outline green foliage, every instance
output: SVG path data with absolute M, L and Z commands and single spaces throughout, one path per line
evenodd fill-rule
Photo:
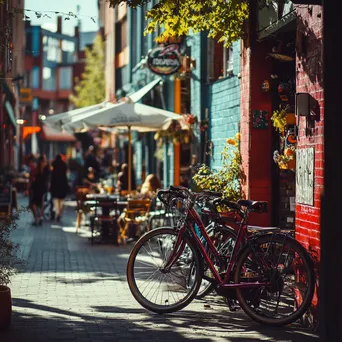
M 158 26 L 162 29 L 162 33 L 157 37 L 157 41 L 163 41 L 169 37 L 189 35 L 190 30 L 195 33 L 204 31 L 208 31 L 208 37 L 216 39 L 219 42 L 223 42 L 226 47 L 230 46 L 233 42 L 239 40 L 243 33 L 243 25 L 249 14 L 248 2 L 245 0 L 161 0 L 147 12 L 146 18 L 150 20 L 144 33 L 151 33 L 155 31 Z M 133 8 L 143 5 L 150 1 L 142 0 L 106 0 L 113 7 L 121 3 L 125 3 Z
M 241 168 L 241 155 L 239 149 L 239 135 L 234 139 L 228 139 L 226 145 L 221 153 L 222 157 L 222 168 L 218 171 L 212 170 L 206 165 L 201 165 L 197 172 L 193 177 L 194 183 L 202 189 L 220 192 L 223 194 L 223 197 L 229 200 L 236 201 L 241 198 L 241 182 L 243 175 Z
M 24 261 L 20 259 L 17 255 L 19 245 L 12 242 L 10 238 L 10 233 L 14 231 L 17 227 L 17 223 L 19 215 L 23 212 L 28 210 L 24 208 L 22 208 L 14 214 L 7 216 L 4 220 L 0 222 L 0 285 L 7 285 L 10 281 L 10 277 L 14 275 L 17 271 L 18 267 L 23 265 Z
M 82 75 L 81 80 L 77 80 L 77 84 L 75 87 L 75 94 L 71 95 L 70 100 L 74 103 L 77 108 L 93 105 L 104 101 L 105 97 L 105 88 L 104 65 L 104 44 L 100 35 L 97 35 L 94 41 L 93 46 L 91 49 L 86 48 L 85 52 L 86 58 L 85 72 Z

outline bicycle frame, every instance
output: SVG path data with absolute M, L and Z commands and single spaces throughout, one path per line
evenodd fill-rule
M 188 209 L 188 217 L 183 226 L 179 230 L 174 249 L 165 265 L 164 269 L 169 270 L 181 255 L 185 246 L 184 235 L 189 228 L 192 233 L 192 235 L 195 240 L 197 245 L 206 261 L 219 287 L 224 288 L 253 288 L 262 287 L 272 284 L 269 282 L 253 282 L 236 284 L 234 283 L 230 283 L 230 278 L 233 267 L 236 263 L 237 259 L 237 255 L 240 247 L 247 236 L 247 225 L 244 219 L 241 221 L 233 251 L 227 267 L 226 269 L 224 278 L 222 278 L 216 269 L 202 242 L 195 232 L 194 224 L 197 224 L 205 240 L 210 251 L 214 257 L 220 259 L 221 256 L 211 240 L 199 215 L 193 207 Z M 262 259 L 260 263 L 265 264 Z

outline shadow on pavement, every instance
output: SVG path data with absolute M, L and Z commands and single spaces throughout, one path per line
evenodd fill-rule
M 177 332 L 170 326 L 165 326 L 159 323 L 155 325 L 152 321 L 150 325 L 144 322 L 125 319 L 125 314 L 114 318 L 109 318 L 104 315 L 81 314 L 70 311 L 61 310 L 44 305 L 38 305 L 30 301 L 21 299 L 14 299 L 14 305 L 23 309 L 28 309 L 23 312 L 14 312 L 10 329 L 6 332 L 0 334 L 0 340 L 3 342 L 13 342 L 30 341 L 28 342 L 49 341 L 128 341 L 132 340 L 137 341 L 186 341 L 196 339 L 197 341 L 206 342 L 213 341 L 205 336 L 197 336 L 193 338 L 188 338 Z M 40 316 L 29 312 L 29 309 L 41 310 L 46 311 L 49 315 Z
M 229 337 L 228 341 L 243 341 L 247 340 L 260 341 L 264 340 L 269 341 L 288 341 L 301 342 L 318 341 L 318 336 L 308 329 L 304 329 L 297 324 L 283 327 L 276 327 L 264 326 L 250 319 L 240 310 L 237 312 L 222 311 L 218 312 L 208 308 L 207 312 L 201 312 L 200 316 L 196 315 L 196 311 L 184 310 L 170 314 L 158 315 L 147 312 L 144 322 L 149 323 L 170 325 L 179 328 L 206 329 L 212 334 L 223 333 L 239 333 L 241 337 Z M 112 306 L 98 306 L 93 308 L 100 312 L 107 313 L 121 313 L 127 315 L 141 314 L 142 309 L 125 308 Z M 254 337 L 249 339 L 246 335 L 254 333 L 264 334 L 265 338 L 258 339 Z

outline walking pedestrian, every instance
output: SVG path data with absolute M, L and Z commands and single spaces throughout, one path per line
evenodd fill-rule
M 64 200 L 67 194 L 68 190 L 67 169 L 67 165 L 62 159 L 61 154 L 58 154 L 55 159 L 52 163 L 51 182 L 50 189 L 54 204 L 54 209 L 56 216 L 57 223 L 61 220 L 63 210 Z
M 46 159 L 47 158 L 43 155 L 38 158 L 37 166 L 30 171 L 32 171 L 30 176 L 31 180 L 30 189 L 30 206 L 34 219 L 32 225 L 40 225 L 43 223 L 44 213 L 44 207 L 43 202 L 44 196 L 48 189 L 49 168 Z

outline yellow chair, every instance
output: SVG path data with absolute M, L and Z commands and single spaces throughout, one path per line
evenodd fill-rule
M 129 225 L 135 225 L 140 227 L 144 225 L 146 229 L 144 230 L 149 231 L 149 224 L 148 215 L 150 210 L 151 204 L 151 199 L 146 199 L 144 200 L 128 200 L 127 208 L 126 208 L 121 217 L 121 219 L 123 222 L 123 226 L 120 226 L 119 242 L 125 243 L 129 236 L 127 235 L 128 231 Z M 141 230 L 139 236 L 142 232 Z
M 85 208 L 84 204 L 86 200 L 86 195 L 89 194 L 90 191 L 88 187 L 86 186 L 76 186 L 76 210 L 77 214 L 76 221 L 76 234 L 81 225 L 83 215 L 85 212 Z

